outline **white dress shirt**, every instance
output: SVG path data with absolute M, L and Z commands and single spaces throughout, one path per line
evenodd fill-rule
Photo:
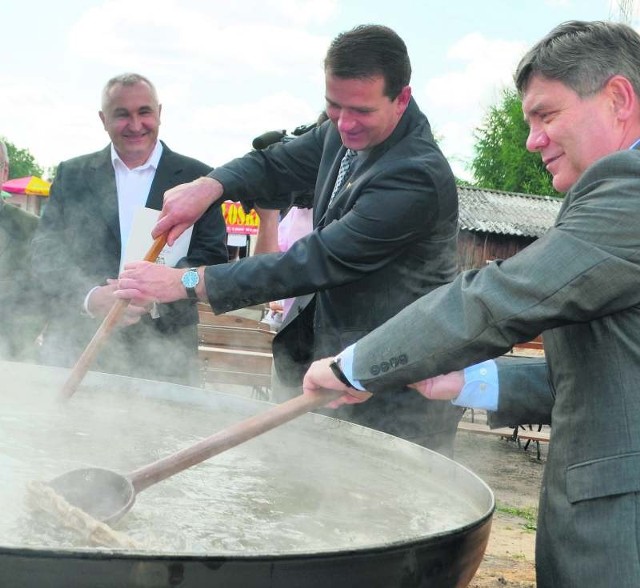
M 115 147 L 111 143 L 111 159 L 114 170 L 118 205 L 121 246 L 121 262 L 128 242 L 135 213 L 137 209 L 145 207 L 153 180 L 162 154 L 163 148 L 161 142 L 157 141 L 154 149 L 145 163 L 130 170 L 116 152 Z M 90 295 L 100 286 L 95 286 L 86 294 L 83 307 L 84 313 L 94 318 L 90 312 L 88 306 Z

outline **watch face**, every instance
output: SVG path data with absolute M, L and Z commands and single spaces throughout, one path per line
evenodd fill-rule
M 187 288 L 195 288 L 199 282 L 199 274 L 195 271 L 191 270 L 184 273 L 182 277 L 182 281 L 183 285 Z

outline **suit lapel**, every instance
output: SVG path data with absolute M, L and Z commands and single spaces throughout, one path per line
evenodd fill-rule
M 336 152 L 328 174 L 324 177 L 324 183 L 320 192 L 317 206 L 314 206 L 314 227 L 324 226 L 326 222 L 328 207 L 332 191 L 336 181 L 341 161 L 346 151 L 346 149 L 340 141 L 338 150 Z
M 375 164 L 385 153 L 405 137 L 411 128 L 424 122 L 427 126 L 430 134 L 430 127 L 428 122 L 419 110 L 413 98 L 411 98 L 409 105 L 403 114 L 395 129 L 387 139 L 380 144 L 372 148 L 363 159 L 361 153 L 357 163 L 357 167 L 351 174 L 341 192 L 347 189 L 349 183 L 353 183 Z M 335 149 L 334 157 L 325 176 L 323 185 L 320 191 L 317 204 L 314 208 L 314 227 L 323 226 L 327 221 L 327 216 L 333 220 L 333 214 L 328 214 L 328 207 L 330 198 L 337 176 L 341 160 L 346 151 L 336 127 L 332 124 L 327 131 L 328 135 L 325 144 L 325 153 Z M 344 208 L 344 204 L 339 208 Z
M 98 153 L 94 161 L 90 167 L 91 171 L 91 176 L 88 180 L 88 187 L 94 196 L 93 200 L 95 204 L 97 212 L 103 219 L 108 228 L 113 234 L 119 246 L 120 244 L 120 231 L 119 216 L 115 175 L 110 155 L 110 146 Z
M 147 208 L 151 208 L 157 210 L 161 210 L 163 205 L 164 192 L 172 187 L 182 183 L 179 178 L 183 174 L 184 166 L 170 149 L 162 142 L 163 148 L 162 154 L 152 183 L 146 205 Z

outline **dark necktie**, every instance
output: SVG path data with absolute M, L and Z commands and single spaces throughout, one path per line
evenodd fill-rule
M 351 149 L 347 149 L 347 150 L 341 161 L 338 173 L 334 187 L 330 198 L 329 205 L 331 204 L 334 198 L 344 183 L 349 171 L 351 165 L 354 159 L 357 154 L 357 152 Z

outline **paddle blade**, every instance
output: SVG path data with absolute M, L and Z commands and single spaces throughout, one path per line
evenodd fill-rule
M 109 470 L 98 468 L 84 468 L 65 473 L 49 482 L 49 486 L 70 504 L 79 508 L 96 519 L 108 523 L 114 523 L 122 517 L 132 506 L 135 500 L 135 491 L 128 478 Z

